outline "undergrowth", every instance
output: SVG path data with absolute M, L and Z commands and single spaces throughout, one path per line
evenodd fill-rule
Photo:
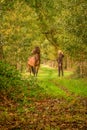
M 8 64 L 7 64 L 0 62 L 0 113 L 0 130 L 25 130 L 23 129 L 30 130 L 42 130 L 40 129 L 48 130 L 55 129 L 60 130 L 71 129 L 75 130 L 77 128 L 82 130 L 86 128 L 86 103 L 86 99 L 80 99 L 80 100 L 76 97 L 73 98 L 73 100 L 67 100 L 61 97 L 63 96 L 65 97 L 67 92 L 67 97 L 70 96 L 71 98 L 72 94 L 70 91 L 70 88 L 72 92 L 73 87 L 75 89 L 74 93 L 76 93 L 75 87 L 79 88 L 80 90 L 80 83 L 78 82 L 74 82 L 72 83 L 73 80 L 69 81 L 66 77 L 58 78 L 57 75 L 56 71 L 52 70 L 48 68 L 43 68 L 41 71 L 40 75 L 37 77 L 29 76 L 29 74 L 28 74 L 26 79 L 26 74 L 22 76 L 21 75 L 16 69 Z

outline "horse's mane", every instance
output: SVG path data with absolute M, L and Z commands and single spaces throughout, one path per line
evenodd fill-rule
M 40 49 L 37 45 L 33 51 L 33 54 L 40 54 Z

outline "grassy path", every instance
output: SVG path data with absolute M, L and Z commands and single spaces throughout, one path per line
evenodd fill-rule
M 22 93 L 18 95 L 18 99 L 16 102 L 8 98 L 7 95 L 1 97 L 0 108 L 0 130 L 86 130 L 87 122 L 87 83 L 85 80 L 79 79 L 79 80 L 68 78 L 71 74 L 71 72 L 65 72 L 65 76 L 59 78 L 57 75 L 57 71 L 54 69 L 47 67 L 45 67 L 41 66 L 38 77 L 30 77 L 28 73 L 23 74 L 23 78 L 28 78 L 29 80 L 29 84 L 28 86 L 23 88 Z
M 57 70 L 50 68 L 46 66 L 45 67 L 41 66 L 41 68 L 39 71 L 38 77 L 36 79 L 40 87 L 40 88 L 37 87 L 35 91 L 30 91 L 33 92 L 33 96 L 36 95 L 38 95 L 35 97 L 39 97 L 39 100 L 37 102 L 35 99 L 34 103 L 37 115 L 38 115 L 38 110 L 40 111 L 39 118 L 37 122 L 39 121 L 41 123 L 36 123 L 40 125 L 39 126 L 37 129 L 48 130 L 86 130 L 87 121 L 87 114 L 86 116 L 87 110 L 86 111 L 87 101 L 87 84 L 86 80 L 78 79 L 71 79 L 70 76 L 73 73 L 71 72 L 65 71 L 65 76 L 63 77 L 58 77 L 57 74 Z M 45 94 L 45 98 L 43 95 Z M 41 91 L 38 90 L 42 89 L 41 90 Z M 43 100 L 42 98 L 43 97 Z
M 50 68 L 46 67 L 42 67 L 40 71 L 38 76 L 38 80 L 41 81 L 41 86 L 43 86 L 43 88 L 48 92 L 46 93 L 50 93 L 52 97 L 53 96 L 61 96 L 65 97 L 69 96 L 72 97 L 72 95 L 87 97 L 87 81 L 82 79 L 71 79 L 70 76 L 72 73 L 73 72 L 65 71 L 64 77 L 58 77 L 57 74 L 57 70 L 55 69 Z

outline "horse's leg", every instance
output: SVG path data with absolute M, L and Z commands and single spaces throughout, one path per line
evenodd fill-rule
M 36 70 L 34 66 L 31 67 L 32 71 L 32 72 L 34 75 L 35 77 L 36 71 Z
M 39 68 L 39 66 L 36 66 L 35 69 L 36 71 L 35 76 L 37 76 Z
M 61 67 L 59 63 L 58 68 L 58 75 L 60 78 L 60 75 Z
M 38 67 L 36 67 L 36 77 L 38 73 Z
M 59 65 L 59 67 L 59 78 L 60 76 L 61 69 Z
M 31 67 L 32 66 L 28 65 L 28 70 L 31 76 Z
M 36 67 L 34 67 L 34 76 L 36 76 Z
M 35 74 L 36 77 L 38 72 L 37 69 L 37 65 L 35 68 L 36 73 Z
M 31 75 L 31 71 L 32 73 L 31 67 L 30 65 L 30 77 Z
M 36 70 L 35 76 L 37 76 L 37 66 L 35 66 L 35 72 Z
M 61 65 L 61 67 L 62 77 L 64 74 L 63 69 L 63 65 Z
M 40 65 L 36 66 L 36 77 L 38 73 L 38 71 L 40 66 L 38 66 Z

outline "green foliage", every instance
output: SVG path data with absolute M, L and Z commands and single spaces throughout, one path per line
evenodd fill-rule
M 74 72 L 73 77 L 76 78 L 83 78 L 87 77 L 87 66 L 86 65 L 80 66 L 82 65 L 78 66 L 77 66 Z
M 2 44 L 3 42 L 3 47 L 4 57 L 6 61 L 14 65 L 16 65 L 18 61 L 21 66 L 23 63 L 27 61 L 28 57 L 31 53 L 32 47 L 34 44 L 37 44 L 37 40 L 39 39 L 40 33 L 38 29 L 38 25 L 37 16 L 34 10 L 32 10 L 32 8 L 23 1 L 18 0 L 14 1 L 9 1 L 9 2 L 6 0 L 7 1 L 3 1 L 2 8 L 3 15 L 2 16 L 0 20 L 1 24 L 1 33 L 0 31 L 1 39 Z M 7 8 L 6 13 L 3 8 L 6 6 L 7 7 L 9 8 L 8 10 Z M 7 6 L 11 4 L 12 4 L 13 8 L 10 8 Z
M 46 96 L 47 96 L 46 93 L 45 89 L 43 87 L 40 83 L 42 82 L 40 81 L 36 78 L 32 76 L 31 77 L 30 76 L 28 80 L 29 86 L 29 91 L 30 89 L 29 95 L 31 98 L 42 99 Z
M 0 89 L 7 88 L 10 86 L 14 86 L 12 87 L 18 86 L 20 79 L 20 75 L 16 69 L 13 69 L 15 68 L 6 63 L 2 62 L 0 62 Z
M 2 6 L 3 11 L 6 11 L 10 9 L 13 9 L 14 0 L 1 0 L 0 2 L 1 8 Z M 17 0 L 15 0 L 15 1 L 16 1 Z
M 28 57 L 31 53 L 32 48 L 36 45 L 41 45 L 42 59 L 51 59 L 51 60 L 55 59 L 58 49 L 63 49 L 67 55 L 68 54 L 71 57 L 73 57 L 75 61 L 78 61 L 87 59 L 87 16 L 86 14 L 87 10 L 86 5 L 87 7 L 87 1 L 85 0 L 64 0 L 66 1 L 60 0 L 10 0 L 1 0 L 0 4 L 2 8 L 1 9 L 1 20 L 0 18 L 1 26 L 1 32 L 0 37 L 1 35 L 1 41 L 3 44 L 3 51 L 4 57 L 8 62 L 14 64 L 12 65 L 16 65 L 18 62 L 20 66 L 24 66 L 26 64 Z
M 22 94 L 23 88 L 24 87 L 28 85 L 26 84 L 25 81 L 22 80 L 21 77 L 20 73 L 12 66 L 6 63 L 2 62 L 0 62 L 0 90 L 5 92 L 6 94 L 7 92 L 7 95 L 15 99 L 19 96 L 18 95 Z
M 18 71 L 12 66 L 4 62 L 1 62 L 0 60 L 0 89 L 1 93 L 10 98 L 11 99 L 16 100 L 14 101 L 19 101 L 26 102 L 27 91 L 26 90 L 28 86 L 28 84 L 29 84 L 27 80 L 24 80 L 19 72 L 20 71 Z

